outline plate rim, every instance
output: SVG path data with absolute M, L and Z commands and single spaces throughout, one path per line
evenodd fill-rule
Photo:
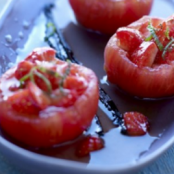
M 85 163 L 74 161 L 63 159 L 53 157 L 35 153 L 19 146 L 7 140 L 2 136 L 0 136 L 0 150 L 2 154 L 6 154 L 5 150 L 13 152 L 13 154 L 17 154 L 23 158 L 27 160 L 39 163 L 56 167 L 65 167 L 74 170 L 80 170 L 82 171 L 87 170 L 87 171 L 95 173 L 96 172 L 100 172 L 101 174 L 107 172 L 107 174 L 114 173 L 116 173 L 121 174 L 129 171 L 135 171 L 146 166 L 150 163 L 152 162 L 161 155 L 167 150 L 174 144 L 174 136 L 159 148 L 145 157 L 142 158 L 135 162 L 128 165 L 127 163 L 121 164 L 114 166 L 106 166 L 92 165 L 91 163 L 89 167 L 88 164 L 89 163 Z M 8 155 L 3 155 L 7 158 L 13 162 Z

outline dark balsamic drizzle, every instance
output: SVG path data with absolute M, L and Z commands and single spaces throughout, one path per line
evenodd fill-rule
M 71 62 L 79 64 L 83 64 L 77 60 L 74 56 L 72 51 L 69 46 L 64 39 L 64 38 L 62 34 L 59 29 L 55 26 L 51 11 L 54 6 L 54 4 L 49 4 L 44 7 L 44 13 L 47 19 L 46 33 L 45 40 L 47 42 L 50 47 L 54 48 L 57 52 L 56 51 L 56 56 L 60 59 L 64 61 L 70 60 Z M 49 26 L 50 23 L 51 25 L 51 27 L 47 27 Z
M 122 125 L 123 120 L 122 118 L 122 114 L 121 114 L 113 101 L 109 96 L 104 90 L 105 89 L 103 89 L 99 87 L 100 100 L 108 110 L 109 111 L 110 111 L 112 115 L 112 119 L 110 116 L 110 118 L 115 126 L 117 127 Z
M 49 46 L 55 49 L 56 51 L 56 56 L 61 60 L 65 61 L 69 60 L 74 63 L 81 64 L 83 64 L 75 58 L 73 52 L 69 46 L 66 42 L 59 28 L 55 26 L 54 20 L 52 14 L 52 8 L 54 8 L 54 4 L 49 4 L 44 7 L 44 13 L 47 19 L 46 30 L 45 42 L 47 42 Z M 115 127 L 121 126 L 123 129 L 123 122 L 122 115 L 119 111 L 115 104 L 108 94 L 100 87 L 99 88 L 99 98 L 101 102 L 107 109 L 111 114 L 112 115 L 112 119 L 111 117 L 109 118 L 112 122 Z M 100 121 L 96 115 L 95 120 L 96 118 L 96 122 L 100 127 L 102 129 L 96 132 L 100 135 L 104 134 L 101 126 Z

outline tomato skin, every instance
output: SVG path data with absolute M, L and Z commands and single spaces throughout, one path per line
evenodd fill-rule
M 154 65 L 153 67 L 139 67 L 130 60 L 127 52 L 118 47 L 116 35 L 114 34 L 110 39 L 106 46 L 104 55 L 105 59 L 104 62 L 104 67 L 107 74 L 108 79 L 110 82 L 115 84 L 131 95 L 140 97 L 145 98 L 156 98 L 170 96 L 174 94 L 174 73 L 173 75 L 174 69 L 174 61 L 169 64 Z
M 98 100 L 99 96 L 98 91 L 98 81 L 96 76 L 93 71 L 87 68 L 75 64 L 71 64 L 73 72 L 75 68 L 75 70 L 72 74 L 76 72 L 80 77 L 82 75 L 86 81 L 88 85 L 75 99 L 72 104 L 64 106 L 56 106 L 52 100 L 51 102 L 51 97 L 46 97 L 49 95 L 42 95 L 45 93 L 39 88 L 35 86 L 30 82 L 27 82 L 27 85 L 24 86 L 24 89 L 20 89 L 16 91 L 10 91 L 10 96 L 6 96 L 3 86 L 9 81 L 7 80 L 15 79 L 15 67 L 9 70 L 1 77 L 0 82 L 0 124 L 3 130 L 18 141 L 30 146 L 37 147 L 49 147 L 61 143 L 72 140 L 78 137 L 83 131 L 89 127 L 98 107 Z M 20 113 L 18 109 L 23 106 L 19 103 L 23 101 L 23 95 L 18 95 L 18 97 L 22 99 L 15 105 L 16 108 L 10 106 L 15 101 L 15 95 L 21 91 L 21 93 L 26 93 L 26 99 L 24 100 L 30 101 L 33 105 L 32 110 L 29 114 L 27 110 L 31 110 L 31 108 L 26 106 Z M 57 67 L 66 65 L 67 63 L 52 57 L 51 59 Z M 41 47 L 38 59 L 43 58 L 43 60 L 50 62 L 50 57 L 46 56 L 41 56 L 42 52 L 42 48 Z M 44 52 L 50 53 L 55 53 L 53 49 L 48 48 L 44 48 Z M 26 57 L 27 61 L 33 62 L 38 58 L 32 58 Z M 40 97 L 44 99 L 44 102 L 40 101 Z M 13 97 L 12 102 L 9 98 Z M 5 96 L 8 99 L 4 99 Z M 27 97 L 28 93 L 30 95 Z M 32 54 L 29 56 L 32 57 Z M 50 102 L 52 103 L 50 106 Z
M 116 30 L 118 28 L 122 26 L 125 26 L 138 19 L 144 15 L 148 15 L 150 12 L 153 2 L 153 0 L 138 1 L 136 0 L 84 0 L 69 0 L 71 6 L 74 12 L 78 22 L 83 26 L 87 28 L 107 34 L 113 34 Z

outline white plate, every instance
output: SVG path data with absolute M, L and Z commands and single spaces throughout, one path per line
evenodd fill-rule
M 15 1 L 16 0 L 1 0 L 0 3 L 0 27 L 2 25 L 3 21 L 8 14 L 9 11 L 10 13 L 11 8 L 12 8 Z
M 99 151 L 93 152 L 88 157 L 80 159 L 73 156 L 73 148 L 68 146 L 34 152 L 21 147 L 16 144 L 1 133 L 0 140 L 0 151 L 14 164 L 31 173 L 40 173 L 44 174 L 48 173 L 55 174 L 57 173 L 66 174 L 72 173 L 77 174 L 105 174 L 122 174 L 134 172 L 149 164 L 153 161 L 174 143 L 174 127 L 173 114 L 174 110 L 173 106 L 174 102 L 173 98 L 155 101 L 139 100 L 131 97 L 120 91 L 114 86 L 103 82 L 103 77 L 105 77 L 105 73 L 103 69 L 103 50 L 109 38 L 88 31 L 77 25 L 72 11 L 68 3 L 68 0 L 57 0 L 54 12 L 57 25 L 61 28 L 65 38 L 74 52 L 75 55 L 84 65 L 89 67 L 95 71 L 100 81 L 102 86 L 112 98 L 119 109 L 122 112 L 134 110 L 139 111 L 148 116 L 151 122 L 151 129 L 148 135 L 140 137 L 130 137 L 120 134 L 119 129 L 112 127 L 109 120 L 105 117 L 106 124 L 105 129 L 109 130 L 104 136 L 105 143 L 105 148 Z M 43 23 L 45 19 L 43 15 L 39 13 L 44 3 L 49 2 L 45 0 L 34 5 L 33 7 L 34 0 L 28 1 L 20 1 L 18 0 L 11 13 L 3 23 L 2 28 L 0 31 L 0 39 L 4 39 L 0 53 L 1 73 L 29 53 L 34 47 L 43 46 L 44 27 Z M 174 8 L 167 0 L 155 0 L 151 15 L 162 17 L 166 17 L 172 14 Z M 7 42 L 3 37 L 9 34 L 12 38 L 11 42 Z M 165 11 L 157 10 L 162 6 Z M 6 30 L 7 26 L 10 30 Z M 28 13 L 25 12 L 29 9 Z

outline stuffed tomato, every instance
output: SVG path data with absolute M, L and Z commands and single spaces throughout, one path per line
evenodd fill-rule
M 166 19 L 155 18 L 153 17 L 144 16 L 144 17 L 126 27 L 119 28 L 113 36 L 111 37 L 106 46 L 104 54 L 104 67 L 107 74 L 108 80 L 116 85 L 121 88 L 128 93 L 132 95 L 144 98 L 156 98 L 170 96 L 174 94 L 174 28 L 174 16 L 171 16 Z
M 91 70 L 85 67 L 68 62 L 61 61 L 55 58 L 55 50 L 45 47 L 35 49 L 30 55 L 14 67 L 10 69 L 4 74 L 2 76 L 0 80 L 0 126 L 5 132 L 18 141 L 30 146 L 37 147 L 47 147 L 75 139 L 89 127 L 98 107 L 98 81 L 95 73 Z
M 139 19 L 140 18 L 144 15 L 148 15 L 150 12 L 153 2 L 153 0 L 69 0 L 71 6 L 73 10 L 77 20 L 81 25 L 89 29 L 107 34 L 114 34 L 114 33 L 118 27 L 126 26 L 127 25 L 134 21 Z

